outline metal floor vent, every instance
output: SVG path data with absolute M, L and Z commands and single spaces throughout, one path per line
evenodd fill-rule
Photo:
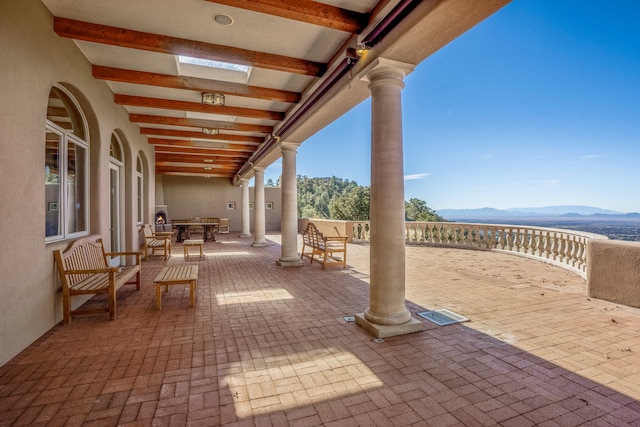
M 441 309 L 437 310 L 429 311 L 418 313 L 418 315 L 440 326 L 469 321 L 469 319 L 462 316 L 446 309 Z

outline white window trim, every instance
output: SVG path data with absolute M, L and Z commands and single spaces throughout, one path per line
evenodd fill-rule
M 59 234 L 53 236 L 45 236 L 46 243 L 75 238 L 88 235 L 90 229 L 89 206 L 90 201 L 89 196 L 89 146 L 87 142 L 79 138 L 48 120 L 46 122 L 46 130 L 61 135 L 61 144 L 59 156 L 60 160 L 60 192 L 58 206 L 60 210 Z M 67 150 L 70 143 L 76 144 L 80 146 L 84 149 L 85 156 L 84 163 L 86 166 L 84 173 L 84 179 L 83 188 L 85 189 L 84 200 L 86 201 L 83 208 L 86 221 L 86 230 L 72 233 L 67 233 L 66 227 L 67 221 L 67 215 L 69 207 L 66 205 L 67 195 L 66 181 L 67 169 Z

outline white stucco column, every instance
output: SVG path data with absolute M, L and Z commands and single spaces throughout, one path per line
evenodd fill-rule
M 250 224 L 249 191 L 249 180 L 245 179 L 242 179 L 241 192 L 241 202 L 242 200 L 241 209 L 241 232 L 240 237 L 247 237 L 251 236 L 250 229 Z
M 356 316 L 357 323 L 378 338 L 403 334 L 422 330 L 422 323 L 412 317 L 405 305 L 405 233 L 403 151 L 401 97 L 404 76 L 413 70 L 413 66 L 383 59 L 377 59 L 363 71 L 363 78 L 368 81 L 371 94 L 371 119 L 372 125 L 371 140 L 371 202 L 370 211 L 371 233 L 370 258 L 370 305 L 364 312 Z
M 254 241 L 251 246 L 259 247 L 263 247 L 267 246 L 265 235 L 265 205 L 264 182 L 264 172 L 265 168 L 261 167 L 254 167 L 255 192 L 254 223 Z
M 282 142 L 280 146 L 282 157 L 282 165 L 281 188 L 282 197 L 281 224 L 281 257 L 275 262 L 280 267 L 303 266 L 297 250 L 298 242 L 297 186 L 296 165 L 297 145 L 290 143 Z

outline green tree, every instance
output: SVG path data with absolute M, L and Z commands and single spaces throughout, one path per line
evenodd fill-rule
M 298 213 L 300 217 L 330 218 L 330 205 L 333 200 L 358 186 L 355 182 L 334 177 L 326 178 L 311 178 L 304 176 L 297 176 L 298 200 Z
M 409 202 L 405 201 L 405 219 L 408 221 L 434 221 L 441 222 L 446 221 L 443 217 L 439 216 L 436 212 L 427 206 L 425 201 L 416 198 L 412 198 L 408 201 Z
M 331 202 L 330 209 L 330 218 L 340 220 L 367 221 L 369 220 L 370 207 L 370 187 L 366 186 L 357 186 L 350 191 L 335 199 Z

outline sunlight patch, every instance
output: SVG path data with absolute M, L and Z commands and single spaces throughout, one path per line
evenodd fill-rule
M 232 256 L 230 257 L 247 256 L 257 256 L 256 254 L 247 252 L 245 251 L 229 251 L 227 252 L 220 252 L 208 253 L 207 255 L 214 257 L 225 257 Z M 226 243 L 224 242 L 216 242 L 219 243 Z
M 253 303 L 269 301 L 292 299 L 294 298 L 289 292 L 284 289 L 266 289 L 264 290 L 260 290 L 241 292 L 228 292 L 216 294 L 216 300 L 218 305 L 223 305 L 247 303 Z
M 382 387 L 383 383 L 361 360 L 354 355 L 337 348 L 328 348 L 288 354 L 276 357 L 265 357 L 258 360 L 243 360 L 231 365 L 228 370 L 234 373 L 221 377 L 220 387 L 227 387 L 234 398 L 235 411 L 238 418 L 243 418 L 308 406 L 346 396 L 357 395 L 371 389 Z M 259 366 L 264 368 L 249 369 L 253 366 Z

